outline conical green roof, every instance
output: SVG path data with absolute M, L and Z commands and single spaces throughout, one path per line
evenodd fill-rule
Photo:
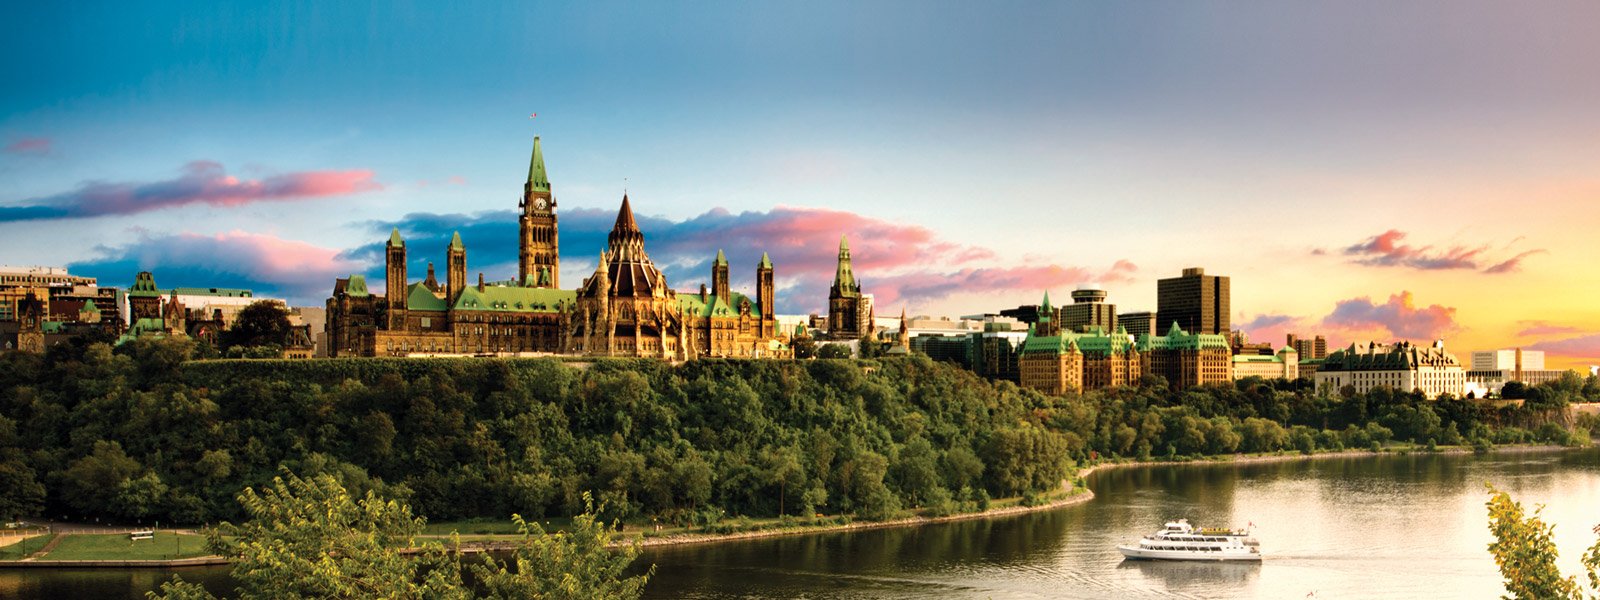
M 404 244 L 397 227 L 392 230 L 391 236 L 389 239 L 388 246 L 395 247 L 403 246 Z
M 771 269 L 773 266 L 766 252 L 764 252 L 762 256 L 761 261 L 758 267 L 769 269 Z
M 449 246 L 450 249 L 465 249 L 458 231 L 453 234 L 452 240 Z
M 720 266 L 724 266 L 728 264 L 724 254 L 723 250 L 719 249 L 715 259 L 715 265 Z
M 540 138 L 535 136 L 528 177 L 528 183 L 533 190 L 547 192 L 551 189 L 542 154 Z

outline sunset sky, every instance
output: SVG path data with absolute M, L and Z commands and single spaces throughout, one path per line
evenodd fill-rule
M 500 280 L 515 275 L 516 207 L 534 135 L 541 137 L 561 216 L 563 282 L 570 288 L 591 271 L 626 187 L 652 255 L 679 290 L 698 289 L 718 248 L 728 251 L 736 288 L 750 289 L 760 252 L 772 254 L 785 313 L 823 311 L 839 235 L 848 235 L 864 290 L 876 294 L 880 312 L 943 315 L 995 312 L 1088 283 L 1101 283 L 1122 311 L 1155 309 L 1155 280 L 1194 265 L 1232 278 L 1234 322 L 1257 339 L 1281 344 L 1284 332 L 1323 333 L 1335 342 L 1444 339 L 1456 352 L 1514 346 L 1547 349 L 1553 367 L 1600 364 L 1600 240 L 1600 2 L 1044 3 L 806 3 L 470 4 L 311 3 L 260 8 L 197 3 L 36 3 L 7 6 L 0 52 L 0 264 L 63 266 L 120 287 L 150 269 L 161 286 L 236 286 L 319 306 L 339 275 L 383 276 L 379 246 L 394 225 L 407 237 L 416 278 L 458 230 L 468 247 L 469 271 Z

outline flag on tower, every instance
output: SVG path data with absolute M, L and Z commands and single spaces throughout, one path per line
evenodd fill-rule
M 536 117 L 538 115 L 535 113 L 530 113 L 530 117 L 528 118 L 532 119 Z

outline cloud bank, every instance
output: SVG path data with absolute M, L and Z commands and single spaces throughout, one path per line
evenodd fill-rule
M 127 215 L 166 208 L 196 204 L 226 207 L 266 201 L 287 201 L 362 193 L 382 189 L 369 170 L 295 172 L 248 180 L 229 175 L 220 163 L 201 160 L 186 164 L 177 178 L 143 183 L 90 182 L 73 191 L 42 198 L 31 199 L 18 206 L 0 206 L 0 222 L 52 219 L 86 218 L 109 215 Z
M 163 290 L 175 287 L 228 287 L 252 289 L 258 296 L 287 298 L 294 305 L 321 305 L 332 289 L 335 278 L 366 271 L 369 265 L 341 257 L 338 250 L 268 235 L 235 230 L 215 235 L 188 233 L 158 236 L 142 236 L 132 243 L 115 247 L 97 247 L 101 258 L 69 264 L 72 272 L 99 278 L 102 284 L 126 287 L 131 284 L 138 271 L 152 271 Z
M 1493 263 L 1482 271 L 1487 274 L 1501 274 L 1519 271 L 1523 260 L 1533 255 L 1549 253 L 1542 249 L 1527 250 L 1510 258 L 1497 260 L 1489 258 L 1490 246 L 1484 245 L 1475 247 L 1455 246 L 1445 249 L 1436 249 L 1431 245 L 1417 247 L 1404 243 L 1407 232 L 1391 229 L 1341 249 L 1341 253 L 1355 264 L 1366 266 L 1385 267 L 1397 267 L 1428 271 L 1461 269 L 1476 270 L 1486 263 Z M 1326 251 L 1318 249 L 1312 251 L 1312 255 L 1325 255 Z
M 1239 323 L 1236 328 L 1246 332 L 1252 341 L 1264 341 L 1282 345 L 1289 333 L 1305 336 L 1322 335 L 1328 339 L 1330 348 L 1336 348 L 1353 342 L 1410 340 L 1419 342 L 1444 338 L 1462 329 L 1455 317 L 1456 308 L 1436 304 L 1418 307 L 1411 292 L 1404 291 L 1391 295 L 1385 302 L 1376 302 L 1368 296 L 1339 300 L 1329 314 L 1319 317 L 1278 314 L 1261 314 Z

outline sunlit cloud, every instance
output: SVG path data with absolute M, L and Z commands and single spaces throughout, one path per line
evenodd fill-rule
M 1014 291 L 1036 292 L 1090 282 L 1128 282 L 1140 269 L 1125 259 L 1103 268 L 1041 264 L 1003 265 L 991 249 L 952 242 L 919 225 L 891 222 L 840 210 L 782 206 L 769 211 L 733 212 L 718 208 L 684 220 L 672 220 L 635 213 L 651 256 L 679 290 L 689 291 L 710 280 L 711 261 L 721 249 L 731 262 L 734 287 L 753 286 L 755 268 L 764 251 L 773 261 L 780 294 L 779 310 L 790 312 L 822 311 L 836 267 L 840 237 L 847 235 L 854 271 L 865 292 L 873 294 L 879 305 L 936 300 L 967 291 L 1003 292 Z M 407 241 L 408 257 L 414 268 L 424 268 L 427 261 L 441 261 L 449 238 L 459 231 L 468 249 L 469 270 L 478 271 L 481 264 L 506 271 L 488 273 L 489 279 L 508 279 L 514 275 L 519 229 L 514 211 L 493 211 L 469 215 L 409 214 L 396 221 L 369 223 L 373 242 L 342 254 L 347 259 L 377 263 L 383 259 L 383 245 L 391 228 L 398 227 Z M 594 267 L 616 217 L 615 210 L 586 208 L 562 211 L 559 218 L 564 287 L 572 287 Z
M 1455 317 L 1456 308 L 1435 304 L 1418 307 L 1411 291 L 1391 295 L 1385 302 L 1375 302 L 1369 296 L 1340 300 L 1329 314 L 1319 317 L 1278 314 L 1262 314 L 1241 320 L 1237 328 L 1247 333 L 1251 340 L 1278 343 L 1291 333 L 1303 336 L 1324 335 L 1333 347 L 1353 342 L 1410 340 L 1421 341 L 1445 338 L 1463 329 Z
M 332 290 L 334 279 L 353 273 L 364 273 L 374 265 L 342 257 L 338 250 L 269 235 L 236 230 L 212 235 L 185 233 L 156 236 L 142 235 L 135 242 L 113 247 L 96 247 L 99 258 L 70 264 L 72 272 L 100 278 L 104 285 L 129 285 L 138 271 L 152 271 L 162 288 L 183 287 L 232 287 L 253 289 L 259 296 L 285 297 L 295 304 L 320 305 Z
M 201 160 L 186 164 L 177 178 L 143 183 L 90 182 L 73 191 L 42 198 L 35 198 L 15 206 L 0 206 L 0 222 L 46 219 L 86 218 L 107 215 L 124 215 L 193 204 L 227 207 L 265 201 L 288 201 L 354 194 L 382 189 L 369 170 L 291 172 L 252 180 L 229 175 L 220 163 Z
M 1471 247 L 1457 245 L 1437 250 L 1433 245 L 1415 246 L 1403 243 L 1408 233 L 1392 229 L 1372 236 L 1362 242 L 1342 248 L 1342 254 L 1356 264 L 1367 266 L 1386 267 L 1399 267 L 1420 270 L 1446 270 L 1461 269 L 1476 270 L 1486 263 L 1493 263 L 1482 271 L 1488 274 L 1503 274 L 1519 271 L 1523 260 L 1532 255 L 1546 253 L 1543 249 L 1528 250 L 1507 259 L 1497 260 L 1490 257 L 1490 245 L 1482 245 Z M 1327 253 L 1321 248 L 1312 251 L 1312 255 L 1322 255 Z

